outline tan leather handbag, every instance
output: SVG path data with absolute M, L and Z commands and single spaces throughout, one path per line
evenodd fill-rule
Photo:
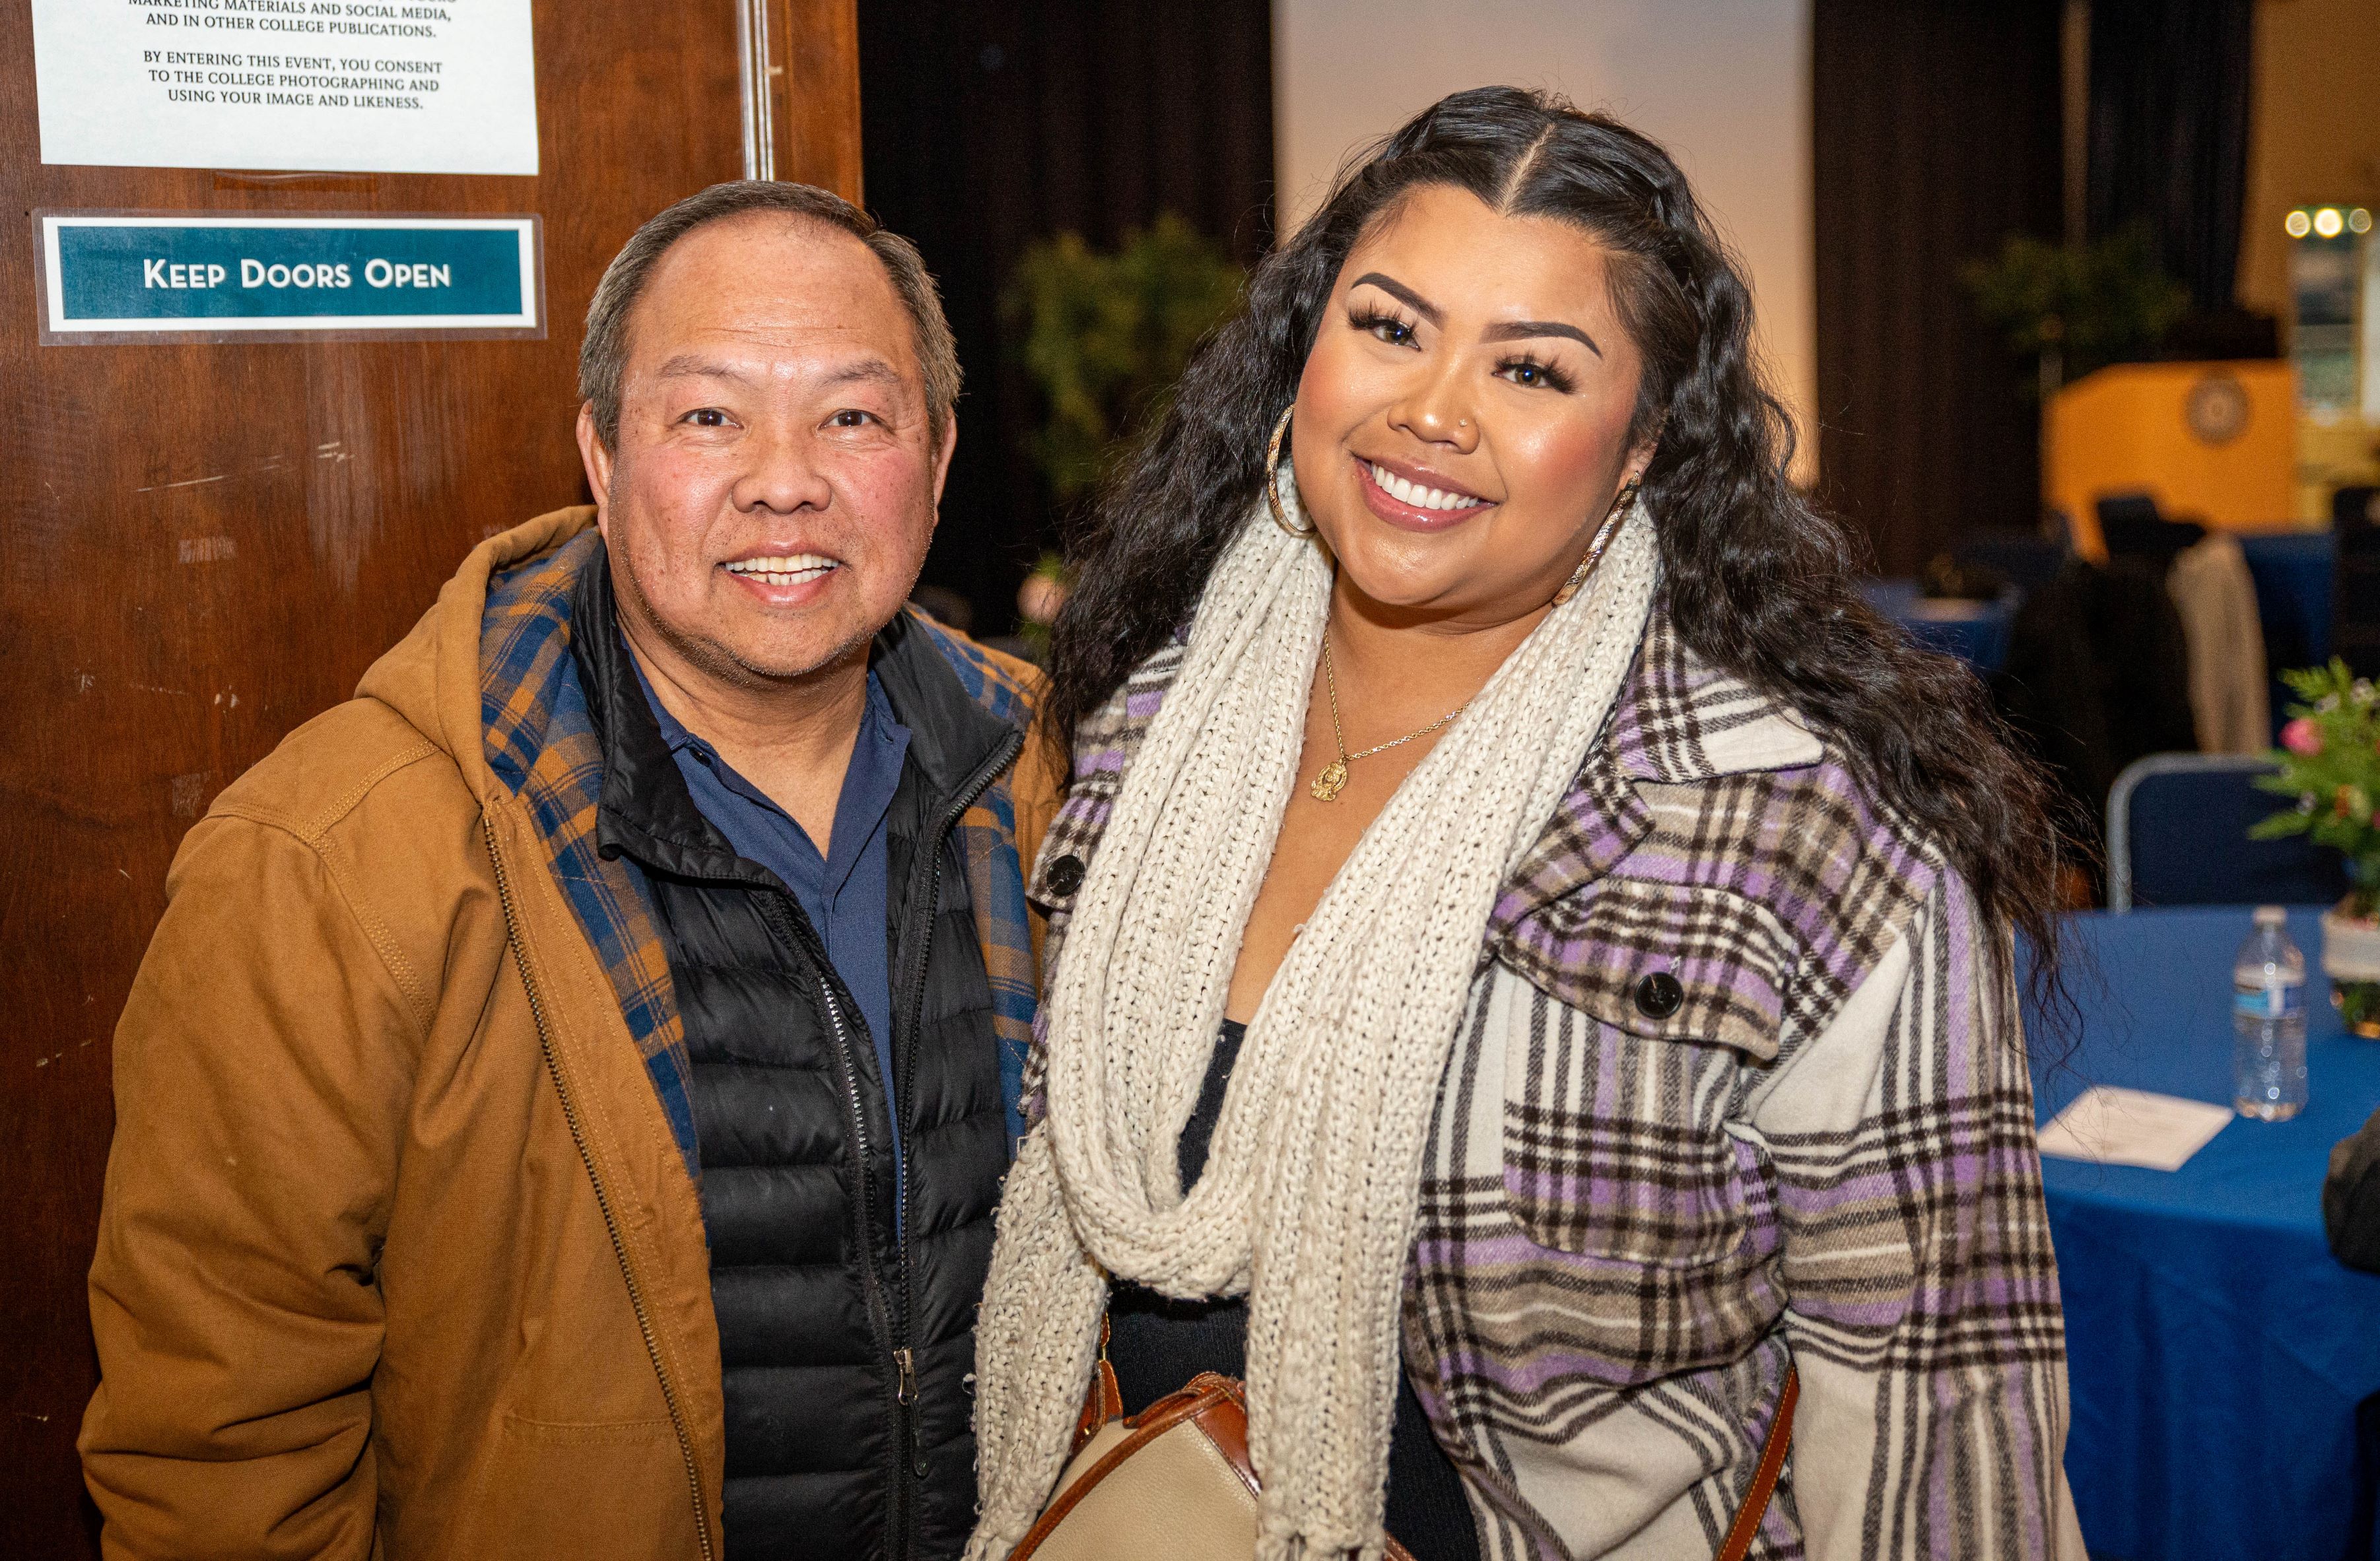
M 1258 1480 L 1248 1457 L 1244 1385 L 1209 1372 L 1134 1417 L 1123 1417 L 1115 1375 L 1106 1357 L 1106 1328 L 1103 1321 L 1100 1357 L 1075 1438 L 1074 1452 L 1048 1507 L 1012 1555 L 1011 1561 L 1246 1561 L 1255 1555 Z M 1714 1561 L 1743 1561 L 1782 1470 L 1798 1392 L 1798 1375 L 1791 1371 L 1746 1498 Z M 1386 1546 L 1387 1561 L 1415 1561 L 1391 1537 Z

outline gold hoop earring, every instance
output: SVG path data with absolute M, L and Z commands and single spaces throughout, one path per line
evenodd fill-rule
M 1551 599 L 1551 605 L 1559 607 L 1572 599 L 1585 585 L 1621 526 L 1624 521 L 1641 489 L 1641 481 L 1632 478 L 1620 492 L 1578 566 Z
M 1314 526 L 1297 527 L 1289 520 L 1279 489 L 1279 468 L 1282 443 L 1290 429 L 1294 407 L 1293 404 L 1283 411 L 1271 434 L 1267 450 L 1266 494 L 1273 521 L 1284 533 L 1300 539 L 1308 539 L 1316 534 Z

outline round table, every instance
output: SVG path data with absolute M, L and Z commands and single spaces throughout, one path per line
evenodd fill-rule
M 2295 1120 L 2272 1125 L 2237 1117 L 2175 1173 L 2045 1158 L 2043 1173 L 2066 1313 L 2072 1414 L 2066 1464 L 2084 1536 L 2094 1555 L 2143 1561 L 2219 1556 L 2229 1561 L 2333 1561 L 2346 1550 L 2355 1498 L 2356 1405 L 2380 1390 L 2380 1278 L 2339 1265 L 2325 1244 L 2319 1202 L 2329 1150 L 2380 1106 L 2380 1045 L 2347 1035 L 2317 971 L 2309 988 L 2311 1104 Z M 2250 908 L 2239 905 L 2072 916 L 2068 974 L 2082 1015 L 2070 1057 L 2036 1013 L 2027 1012 L 2038 1117 L 2044 1123 L 2091 1083 L 2126 1086 L 2228 1105 L 2230 1098 L 2230 966 L 2250 928 Z M 2292 908 L 2289 933 L 2313 965 L 2319 959 L 2318 909 Z
M 2021 598 L 2014 590 L 1993 599 L 1931 599 L 1925 596 L 1915 580 L 1876 579 L 1864 582 L 1863 592 L 1869 604 L 1883 615 L 1892 619 L 1920 646 L 1959 658 L 1985 676 L 1999 671 L 2007 662 L 2015 616 Z

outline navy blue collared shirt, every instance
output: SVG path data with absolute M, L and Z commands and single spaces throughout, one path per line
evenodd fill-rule
M 858 1006 L 874 1047 L 891 1119 L 895 1166 L 903 1164 L 892 1054 L 892 1034 L 890 956 L 888 820 L 912 734 L 898 720 L 872 671 L 855 747 L 840 792 L 828 852 L 822 854 L 803 829 L 760 790 L 732 768 L 708 742 L 685 729 L 661 703 L 638 665 L 638 675 L 662 737 L 699 810 L 740 856 L 772 872 L 794 896 L 824 944 L 830 962 Z

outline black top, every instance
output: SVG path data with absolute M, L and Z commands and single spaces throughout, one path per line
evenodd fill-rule
M 1119 1283 L 1111 1292 L 1110 1354 L 1125 1413 L 1133 1414 L 1182 1387 L 1202 1371 L 1245 1378 L 1246 1305 L 1244 1296 L 1178 1302 L 1130 1283 Z M 1409 1380 L 1401 1375 L 1386 1491 L 1386 1529 L 1419 1561 L 1477 1561 L 1481 1552 L 1456 1468 L 1435 1439 Z M 1185 1192 L 1202 1173 L 1245 1027 L 1227 1020 L 1178 1149 L 1180 1172 Z

